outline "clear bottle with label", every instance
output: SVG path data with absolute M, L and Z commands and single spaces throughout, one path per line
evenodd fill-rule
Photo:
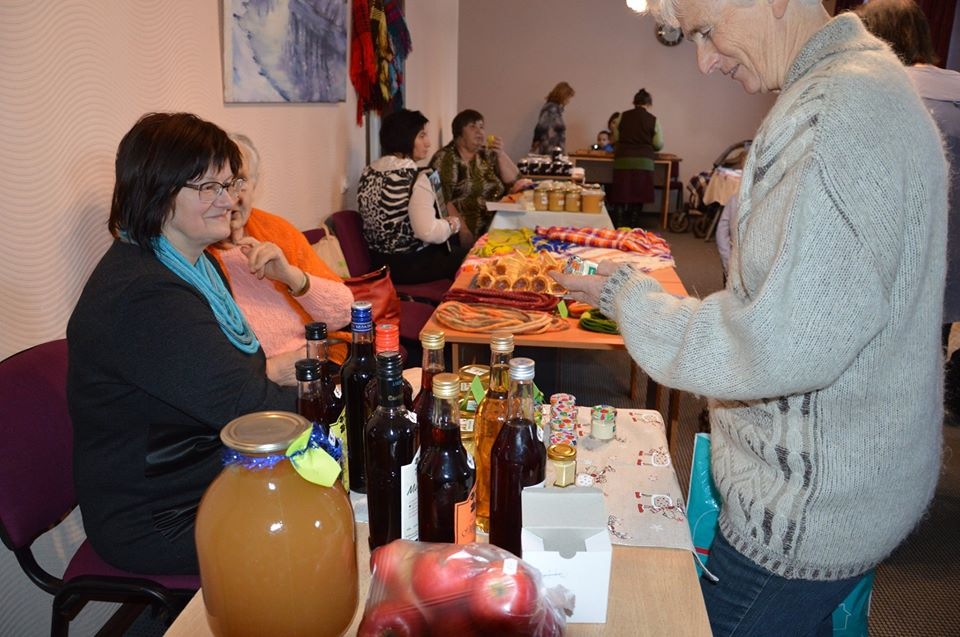
M 514 348 L 513 335 L 508 332 L 494 332 L 491 336 L 491 357 L 489 383 L 487 391 L 478 406 L 474 426 L 475 459 L 477 471 L 477 524 L 479 529 L 485 532 L 489 531 L 490 502 L 490 456 L 493 445 L 507 417 L 507 405 L 509 385 L 509 365 Z
M 351 318 L 352 342 L 349 354 L 341 369 L 341 385 L 345 407 L 345 414 L 347 437 L 347 461 L 349 488 L 357 493 L 366 493 L 366 479 L 364 471 L 364 429 L 366 422 L 364 391 L 370 379 L 376 375 L 376 362 L 373 349 L 373 335 L 372 304 L 367 301 L 355 301 L 351 307 Z
M 515 358 L 510 361 L 510 392 L 508 402 L 508 416 L 491 450 L 490 542 L 521 557 L 522 502 L 521 495 L 523 488 L 543 487 L 545 480 L 546 452 L 542 432 L 534 421 L 534 361 L 528 358 Z
M 369 543 L 371 551 L 396 539 L 418 540 L 418 496 L 416 466 L 419 459 L 418 428 L 415 415 L 404 406 L 401 358 L 399 352 L 383 352 L 377 355 L 377 370 L 380 404 L 366 424 L 364 437 L 365 451 L 365 469 L 369 518 Z
M 451 373 L 441 373 L 433 378 L 432 389 L 434 404 L 430 443 L 422 449 L 417 471 L 419 498 L 419 528 L 420 542 L 443 542 L 461 544 L 474 542 L 476 538 L 476 495 L 475 486 L 476 474 L 474 460 L 461 443 L 459 420 L 459 377 Z
M 420 339 L 423 352 L 421 374 L 421 384 L 419 392 L 413 401 L 413 410 L 416 415 L 420 434 L 420 441 L 421 455 L 424 453 L 431 440 L 432 417 L 434 398 L 432 387 L 433 380 L 437 374 L 443 373 L 445 368 L 444 357 L 445 334 L 442 330 L 430 329 L 421 331 Z

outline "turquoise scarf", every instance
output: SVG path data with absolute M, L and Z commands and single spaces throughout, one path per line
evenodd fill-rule
M 208 258 L 201 256 L 193 266 L 173 246 L 164 236 L 160 235 L 153 242 L 154 252 L 160 262 L 181 278 L 199 291 L 210 305 L 223 332 L 234 346 L 241 351 L 251 355 L 259 349 L 260 344 L 241 311 L 216 270 Z

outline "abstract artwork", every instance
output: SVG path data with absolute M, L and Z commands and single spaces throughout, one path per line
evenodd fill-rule
M 224 101 L 230 103 L 322 102 L 343 102 L 346 96 L 347 41 L 346 36 L 347 0 L 224 0 Z

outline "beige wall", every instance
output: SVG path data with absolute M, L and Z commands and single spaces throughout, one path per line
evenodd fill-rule
M 568 81 L 577 93 L 565 111 L 568 151 L 594 144 L 596 132 L 605 127 L 610 113 L 630 108 L 633 95 L 642 86 L 653 94 L 653 112 L 660 119 L 666 142 L 665 151 L 682 156 L 681 175 L 684 180 L 698 171 L 711 169 L 714 158 L 731 143 L 751 137 L 774 99 L 770 96 L 751 96 L 744 94 L 739 84 L 720 74 L 702 76 L 697 69 L 694 45 L 686 41 L 674 47 L 663 46 L 655 39 L 653 18 L 632 13 L 622 0 L 460 0 L 460 46 L 458 102 L 461 108 L 475 108 L 484 114 L 487 131 L 502 135 L 513 158 L 528 152 L 534 126 L 545 96 L 558 81 Z

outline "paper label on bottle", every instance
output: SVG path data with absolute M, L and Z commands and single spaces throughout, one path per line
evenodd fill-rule
M 406 412 L 406 418 L 411 422 L 414 424 L 418 424 L 418 419 L 417 415 L 414 411 L 410 410 Z
M 473 455 L 468 451 L 466 451 L 467 461 L 468 468 L 475 469 L 475 463 Z
M 402 539 L 417 541 L 419 538 L 418 485 L 416 469 L 420 456 L 418 448 L 411 463 L 400 467 L 400 503 L 401 525 L 400 530 Z
M 476 512 L 477 508 L 476 495 L 476 482 L 465 500 L 454 505 L 454 542 L 457 544 L 464 544 L 471 543 L 476 541 Z
M 335 421 L 329 425 L 329 433 L 340 440 L 342 447 L 342 454 L 340 459 L 340 463 L 342 468 L 340 478 L 345 490 L 349 493 L 349 477 L 348 454 L 348 443 L 346 429 L 346 407 L 340 413 Z
M 340 384 L 337 384 L 334 390 L 334 394 L 337 399 L 342 398 L 342 389 Z
M 538 441 L 542 443 L 544 440 L 544 433 L 542 428 L 538 426 L 535 426 L 536 432 L 537 437 Z

